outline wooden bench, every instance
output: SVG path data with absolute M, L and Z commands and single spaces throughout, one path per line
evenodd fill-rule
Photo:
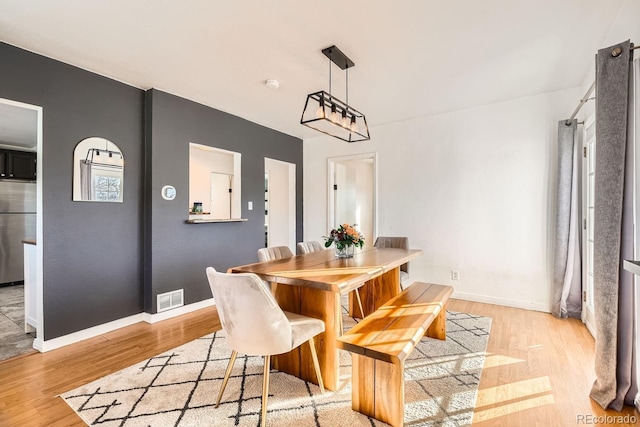
M 446 340 L 446 303 L 454 288 L 448 286 L 415 282 L 401 293 L 387 302 L 338 339 L 337 346 L 352 353 L 352 409 L 396 427 L 404 425 L 404 362 L 423 336 Z

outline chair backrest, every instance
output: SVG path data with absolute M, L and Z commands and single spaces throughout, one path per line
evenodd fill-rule
M 292 328 L 286 316 L 271 293 L 268 286 L 256 275 L 251 273 L 233 274 L 219 273 L 212 267 L 207 267 L 206 273 L 221 322 L 229 347 L 241 353 L 252 355 L 267 355 L 284 353 L 291 350 L 292 340 Z
M 297 250 L 298 254 L 305 254 L 320 251 L 324 249 L 323 245 L 320 242 L 316 241 L 308 241 L 306 242 L 301 242 L 297 243 Z
M 408 237 L 387 237 L 380 236 L 376 240 L 373 247 L 380 248 L 392 248 L 409 249 Z M 408 273 L 408 263 L 404 263 L 406 264 L 401 265 L 400 269 Z
M 286 246 L 277 246 L 275 247 L 270 247 L 258 249 L 258 258 L 260 262 L 275 260 L 279 259 L 292 257 L 293 255 L 292 251 Z

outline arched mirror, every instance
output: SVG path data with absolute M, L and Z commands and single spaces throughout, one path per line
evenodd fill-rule
M 122 202 L 123 196 L 124 160 L 122 152 L 116 144 L 104 138 L 96 137 L 90 137 L 79 142 L 76 146 L 74 152 L 73 171 L 73 201 Z

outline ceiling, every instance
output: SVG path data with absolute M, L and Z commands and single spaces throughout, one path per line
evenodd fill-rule
M 0 146 L 11 148 L 18 148 L 22 150 L 35 150 L 37 146 L 37 132 L 38 114 L 36 110 L 3 103 L 0 103 Z
M 408 119 L 580 86 L 625 0 L 405 0 L 398 2 L 365 0 L 309 2 L 297 0 L 238 0 L 230 1 L 120 0 L 98 1 L 74 0 L 34 0 L 28 1 L 0 0 L 0 40 L 144 89 L 155 87 L 304 139 L 320 135 L 299 123 L 307 93 L 328 89 L 329 61 L 320 51 L 334 43 L 357 64 L 349 72 L 349 102 L 366 114 L 370 127 Z M 333 94 L 344 101 L 344 72 L 333 66 Z M 265 87 L 266 79 L 279 79 L 281 88 L 275 90 Z

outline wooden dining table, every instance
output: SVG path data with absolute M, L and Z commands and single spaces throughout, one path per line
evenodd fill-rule
M 341 297 L 349 293 L 349 312 L 351 316 L 361 318 L 373 312 L 387 301 L 401 292 L 400 283 L 400 266 L 422 254 L 421 250 L 411 249 L 373 248 L 356 252 L 352 258 L 336 258 L 333 248 L 332 249 L 270 261 L 229 268 L 228 273 L 254 273 L 264 280 L 272 283 L 272 291 L 281 308 L 284 310 L 320 319 L 325 322 L 325 332 L 314 338 L 325 388 L 336 391 L 340 386 L 339 377 L 339 350 L 335 341 L 343 333 Z M 288 353 L 271 357 L 273 368 L 317 384 L 317 380 L 308 346 L 301 346 Z M 362 314 L 351 293 L 355 289 L 360 295 L 364 312 Z

